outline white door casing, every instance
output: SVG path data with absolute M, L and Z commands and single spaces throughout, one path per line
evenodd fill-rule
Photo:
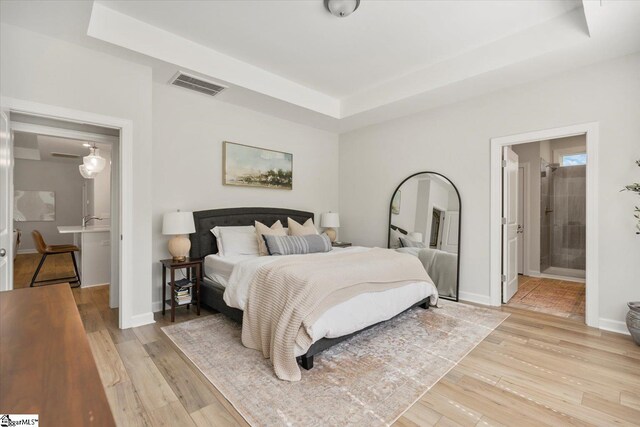
M 459 211 L 446 211 L 444 219 L 443 232 L 442 243 L 441 250 L 451 253 L 458 253 L 458 239 Z
M 503 210 L 502 215 L 503 221 L 503 229 L 502 238 L 503 242 L 502 265 L 503 290 L 502 295 L 502 302 L 506 304 L 517 291 L 518 287 L 518 168 L 518 155 L 509 147 L 503 147 Z
M 13 173 L 12 168 L 13 162 L 12 147 L 8 111 L 0 110 L 0 193 L 7 195 L 0 198 L 0 291 L 4 291 L 12 289 L 13 238 L 13 232 L 12 219 L 13 213 L 11 209 L 11 201 L 13 197 L 13 191 L 12 179 Z
M 525 242 L 523 230 L 524 230 L 524 193 L 525 195 L 524 186 L 524 181 L 525 169 L 523 166 L 519 166 L 518 171 L 518 197 L 517 195 L 518 203 L 518 236 L 517 234 L 518 244 L 517 248 L 518 252 L 518 269 L 517 267 L 518 274 L 524 274 L 524 246 Z

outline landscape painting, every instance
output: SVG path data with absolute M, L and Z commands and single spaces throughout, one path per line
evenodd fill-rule
M 292 154 L 229 142 L 223 142 L 223 158 L 224 164 L 223 177 L 225 185 L 232 185 L 245 186 L 292 190 L 292 168 L 293 158 Z
M 16 190 L 14 193 L 14 220 L 19 222 L 34 221 L 55 221 L 55 193 L 50 191 L 28 191 Z

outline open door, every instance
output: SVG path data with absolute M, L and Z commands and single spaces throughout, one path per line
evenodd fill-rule
M 13 254 L 13 234 L 12 219 L 13 213 L 11 210 L 13 194 L 12 187 L 12 166 L 13 162 L 11 138 L 10 133 L 8 111 L 2 110 L 0 112 L 0 291 L 10 290 L 13 286 L 12 270 Z
M 503 229 L 502 234 L 502 283 L 503 287 L 502 294 L 502 302 L 507 303 L 518 290 L 518 170 L 519 166 L 517 154 L 509 147 L 504 147 L 503 152 L 503 195 L 502 218 Z
M 441 250 L 451 253 L 458 253 L 458 244 L 459 232 L 458 234 L 459 217 L 460 211 L 447 211 L 444 217 L 444 221 L 442 241 Z

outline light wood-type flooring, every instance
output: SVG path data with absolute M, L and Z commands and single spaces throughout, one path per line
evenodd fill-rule
M 584 425 L 607 426 L 640 424 L 640 349 L 628 336 L 592 329 L 575 320 L 503 306 L 502 310 L 511 313 L 510 317 L 417 402 L 396 422 L 396 426 L 543 426 Z M 223 426 L 247 425 L 227 401 L 161 331 L 162 326 L 169 324 L 168 317 L 156 314 L 156 324 L 125 330 L 117 329 L 117 310 L 108 308 L 108 287 L 73 290 L 115 419 L 120 426 L 139 425 Z M 197 316 L 183 307 L 176 312 L 176 322 L 185 322 Z M 211 311 L 203 309 L 202 316 L 212 315 Z
M 73 277 L 74 273 L 73 265 L 69 254 L 61 254 L 59 255 L 51 255 L 47 257 L 39 273 L 37 280 L 48 280 L 58 278 Z M 38 252 L 31 254 L 21 254 L 17 255 L 14 264 L 14 289 L 29 287 L 31 281 L 34 273 L 42 257 Z M 50 283 L 56 283 L 55 280 Z M 37 287 L 42 284 L 36 284 Z

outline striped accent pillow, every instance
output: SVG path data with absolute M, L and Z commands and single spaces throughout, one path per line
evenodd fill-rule
M 289 255 L 304 254 L 324 252 L 329 252 L 332 248 L 330 238 L 324 233 L 320 235 L 288 236 L 262 235 L 270 255 Z

